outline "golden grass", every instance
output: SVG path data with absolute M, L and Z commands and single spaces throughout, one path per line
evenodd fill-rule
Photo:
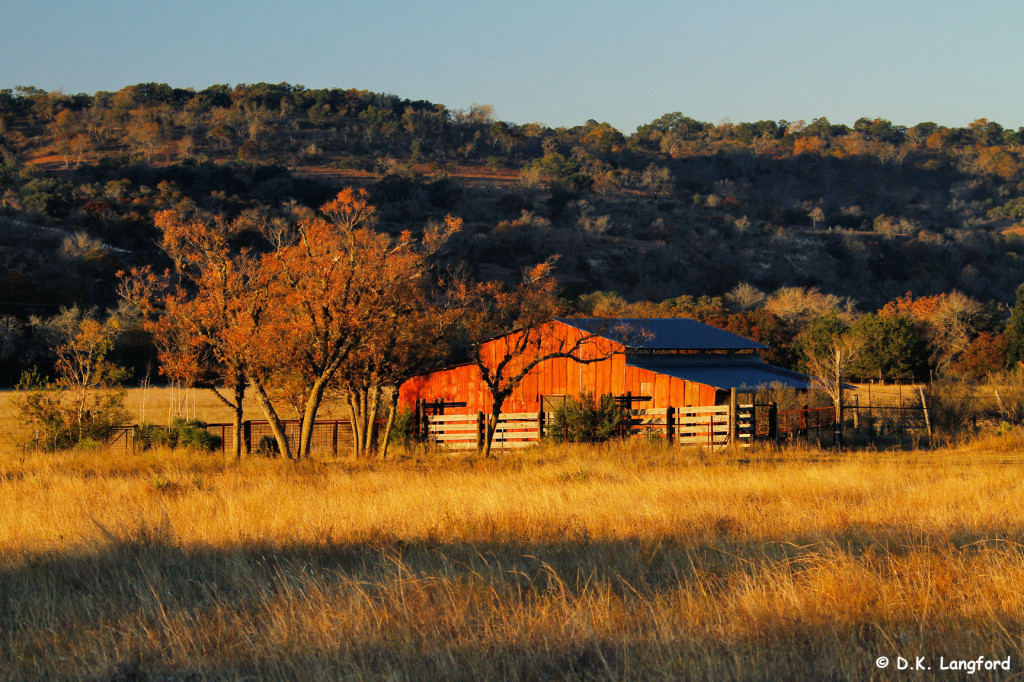
M 158 424 L 168 424 L 173 417 L 198 418 L 208 423 L 232 423 L 233 411 L 217 398 L 210 390 L 160 387 L 132 388 L 127 390 L 125 407 L 134 423 L 146 422 Z M 17 392 L 12 390 L 2 390 L 0 394 L 0 419 L 14 419 L 18 414 L 10 400 Z M 344 418 L 348 416 L 342 406 L 325 401 L 318 417 L 323 419 Z M 247 398 L 243 403 L 245 419 L 260 420 L 265 418 L 253 399 Z
M 187 453 L 0 455 L 0 678 L 40 677 L 361 678 L 865 679 L 877 675 L 876 657 L 1012 658 L 1014 671 L 1024 664 L 1024 482 L 1020 475 L 1024 437 L 1017 433 L 939 452 L 839 454 L 815 449 L 710 454 L 639 443 L 592 447 L 544 447 L 480 461 L 473 457 L 410 453 L 397 462 L 243 460 Z

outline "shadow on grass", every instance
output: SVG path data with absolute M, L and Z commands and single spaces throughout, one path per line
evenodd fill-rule
M 747 635 L 689 630 L 679 591 L 698 592 L 713 601 L 767 568 L 798 574 L 830 554 L 857 557 L 884 549 L 889 558 L 912 546 L 929 547 L 929 538 L 911 538 L 898 529 L 853 530 L 828 542 L 752 542 L 734 535 L 734 526 L 725 518 L 716 525 L 717 542 L 698 546 L 671 540 L 566 538 L 548 543 L 493 542 L 485 543 L 406 542 L 383 534 L 359 542 L 280 545 L 254 543 L 226 548 L 186 547 L 176 542 L 169 528 L 104 529 L 107 541 L 90 552 L 37 554 L 5 562 L 0 570 L 0 630 L 6 645 L 0 656 L 0 678 L 172 679 L 340 677 L 502 679 L 704 677 L 718 679 L 771 679 L 780 677 L 856 679 L 873 674 L 873 656 L 889 639 L 879 624 L 863 623 L 849 631 L 783 618 Z M 934 549 L 971 553 L 1009 545 L 988 535 L 963 535 Z

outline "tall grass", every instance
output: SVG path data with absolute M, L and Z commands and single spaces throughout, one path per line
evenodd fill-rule
M 551 678 L 864 679 L 876 674 L 878 656 L 1012 657 L 1015 671 L 1024 665 L 1024 515 L 1020 433 L 939 452 L 839 454 L 815 450 L 706 453 L 643 443 L 541 447 L 482 462 L 474 457 L 411 453 L 393 463 L 229 461 L 219 456 L 160 451 L 138 455 L 65 453 L 0 459 L 0 678 L 246 677 L 412 679 Z

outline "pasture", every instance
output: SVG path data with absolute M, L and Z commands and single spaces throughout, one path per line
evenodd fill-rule
M 390 461 L 285 461 L 168 451 L 29 453 L 7 450 L 0 462 L 0 678 L 174 679 L 425 679 L 867 679 L 895 674 L 875 667 L 878 657 L 939 660 L 1011 658 L 1012 673 L 983 671 L 973 677 L 1007 679 L 1024 666 L 1024 484 L 1020 477 L 1024 434 L 1016 431 L 936 451 L 843 453 L 805 448 L 708 453 L 637 441 L 596 446 L 541 446 L 489 459 L 419 450 L 400 452 Z

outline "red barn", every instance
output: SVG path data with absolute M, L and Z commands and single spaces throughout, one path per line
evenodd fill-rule
M 550 321 L 544 335 L 570 343 L 594 334 L 577 355 L 583 358 L 605 358 L 589 364 L 567 358 L 544 360 L 530 371 L 503 406 L 503 412 L 538 412 L 546 399 L 588 393 L 650 397 L 634 406 L 640 408 L 690 407 L 726 404 L 731 388 L 751 390 L 772 384 L 808 389 L 811 377 L 764 363 L 759 355 L 767 346 L 711 326 L 686 318 L 634 319 L 561 318 Z M 418 399 L 466 404 L 445 410 L 445 414 L 472 414 L 491 411 L 491 398 L 475 365 L 468 363 L 444 368 L 409 379 L 400 388 L 400 403 L 410 409 Z M 498 354 L 508 335 L 488 341 L 483 351 Z M 640 341 L 631 341 L 623 330 L 633 330 Z

